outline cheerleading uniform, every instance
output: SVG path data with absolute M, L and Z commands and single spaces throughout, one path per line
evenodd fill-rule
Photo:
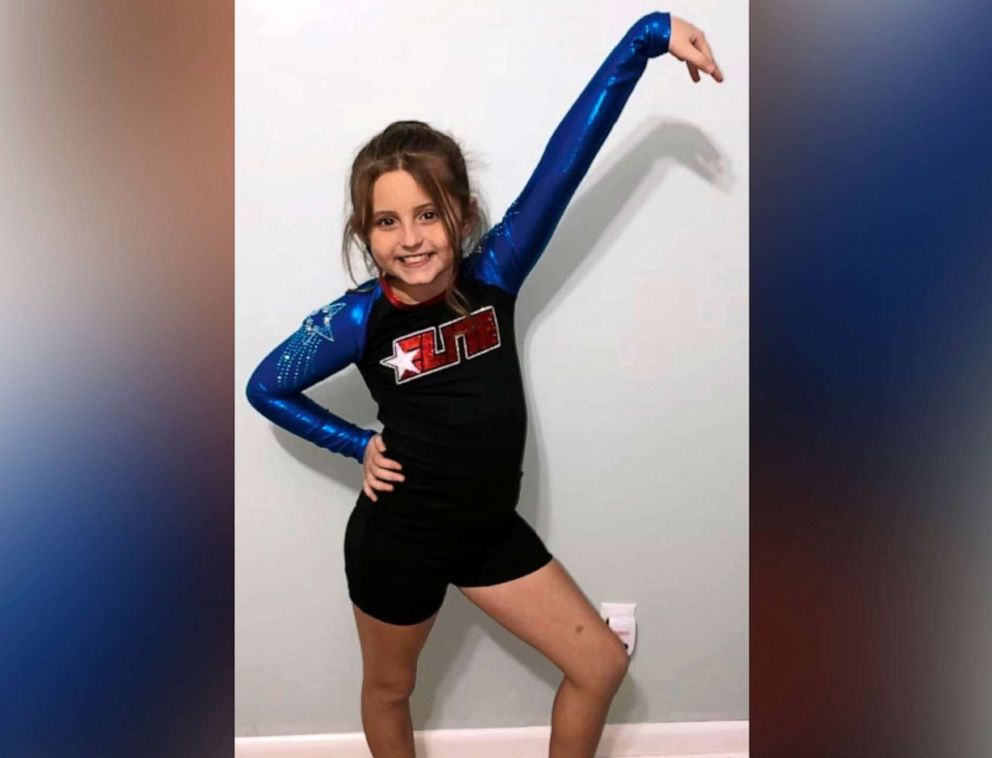
M 376 491 L 376 503 L 361 492 L 345 532 L 345 563 L 351 600 L 366 612 L 389 623 L 408 624 L 425 620 L 440 608 L 447 586 L 492 585 L 528 574 L 552 560 L 540 538 L 515 510 L 520 490 L 526 430 L 526 409 L 514 327 L 514 310 L 519 289 L 543 251 L 570 200 L 650 59 L 668 51 L 670 15 L 652 12 L 635 23 L 608 56 L 554 132 L 534 172 L 518 198 L 455 271 L 456 285 L 470 304 L 470 316 L 460 316 L 446 305 L 443 294 L 414 306 L 398 301 L 385 278 L 371 279 L 307 316 L 300 328 L 260 362 L 247 386 L 250 404 L 274 423 L 324 448 L 361 461 L 374 431 L 360 428 L 313 402 L 302 391 L 355 363 L 378 406 L 386 457 L 401 463 L 404 482 L 391 481 L 393 491 Z

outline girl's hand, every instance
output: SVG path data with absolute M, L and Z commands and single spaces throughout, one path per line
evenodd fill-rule
M 700 80 L 699 69 L 711 75 L 718 82 L 723 82 L 723 74 L 715 62 L 711 49 L 702 31 L 679 17 L 671 15 L 671 33 L 669 43 L 669 52 L 678 59 L 686 63 L 692 80 L 697 84 Z
M 393 472 L 389 469 L 401 470 L 401 464 L 385 457 L 382 453 L 387 449 L 381 435 L 376 434 L 370 440 L 366 447 L 363 460 L 364 476 L 363 489 L 365 493 L 373 502 L 377 502 L 377 497 L 373 494 L 373 489 L 388 491 L 392 491 L 395 487 L 382 480 L 404 481 L 405 477 L 400 473 Z

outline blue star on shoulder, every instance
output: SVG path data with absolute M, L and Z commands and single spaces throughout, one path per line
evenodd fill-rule
M 346 307 L 346 303 L 334 302 L 313 311 L 286 343 L 285 349 L 280 357 L 277 372 L 277 385 L 281 388 L 293 386 L 306 379 L 313 368 L 315 356 L 322 339 L 333 342 L 334 338 L 331 326 L 333 316 Z
M 331 327 L 331 322 L 333 318 L 338 312 L 346 307 L 346 304 L 341 302 L 334 302 L 312 312 L 305 321 L 305 328 L 332 342 L 335 341 Z

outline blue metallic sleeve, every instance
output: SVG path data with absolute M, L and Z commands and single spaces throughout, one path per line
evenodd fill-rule
M 247 397 L 253 407 L 275 424 L 325 449 L 348 456 L 362 462 L 366 446 L 375 432 L 361 428 L 329 412 L 302 392 L 361 358 L 371 297 L 349 293 L 329 304 L 312 312 L 295 332 L 272 351 L 256 368 L 247 384 Z
M 649 61 L 667 52 L 671 31 L 670 13 L 655 12 L 645 16 L 634 24 L 607 57 L 553 133 L 535 170 L 519 196 L 509 207 L 502 220 L 489 231 L 480 243 L 474 264 L 477 277 L 515 295 L 544 250 L 575 191 L 612 128 Z

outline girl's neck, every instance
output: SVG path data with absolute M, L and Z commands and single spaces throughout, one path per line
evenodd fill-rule
M 448 269 L 434 282 L 427 284 L 420 284 L 408 285 L 398 278 L 387 274 L 385 278 L 394 297 L 406 305 L 416 305 L 436 299 L 445 291 L 452 276 L 452 270 Z

